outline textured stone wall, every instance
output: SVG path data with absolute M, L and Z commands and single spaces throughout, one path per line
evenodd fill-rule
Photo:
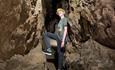
M 64 0 L 60 3 L 57 5 L 60 6 L 60 4 L 64 4 L 62 6 L 66 11 L 66 15 L 69 19 L 71 24 L 69 25 L 71 26 L 70 33 L 71 42 L 68 43 L 66 48 L 65 55 L 65 64 L 66 70 L 114 70 L 115 68 L 115 49 L 115 43 L 114 45 L 115 37 L 115 23 L 115 5 L 115 1 L 113 0 L 106 0 L 108 1 L 102 0 Z M 0 70 L 46 70 L 46 58 L 42 53 L 42 35 L 44 23 L 44 18 L 42 17 L 46 16 L 47 11 L 51 11 L 50 10 L 46 10 L 45 5 L 45 0 L 9 0 L 3 1 L 5 0 L 0 0 Z M 53 19 L 51 23 L 53 23 L 58 20 Z
M 21 54 L 23 55 L 29 52 L 30 50 L 30 49 L 34 48 L 37 44 L 39 40 L 40 35 L 41 36 L 40 32 L 42 28 L 43 23 L 42 6 L 41 1 L 22 0 L 18 0 L 16 1 L 12 0 L 10 1 L 8 0 L 7 2 L 5 1 L 1 1 L 0 12 L 0 46 L 1 44 L 0 49 L 0 57 L 4 59 L 7 58 L 8 58 L 15 54 Z M 33 4 L 34 3 L 36 4 Z
M 12 33 L 19 25 L 20 23 L 21 17 L 23 17 L 23 14 L 22 16 L 20 15 L 22 11 L 22 9 L 23 1 L 21 0 L 16 0 L 18 1 L 10 0 L 12 1 L 7 0 L 5 1 L 1 0 L 0 3 L 0 56 L 1 58 L 5 58 L 11 55 L 9 54 L 13 48 L 13 46 L 11 46 L 10 41 L 11 41 Z M 28 17 L 25 13 L 24 17 Z M 23 21 L 25 21 L 24 18 Z
M 45 61 L 46 62 L 45 56 L 42 52 L 42 28 L 44 24 L 42 23 L 44 22 L 42 4 L 42 0 L 9 0 L 3 1 L 5 0 L 0 0 L 0 70 L 44 70 L 48 69 L 46 67 Z
M 99 31 L 98 36 L 97 34 L 97 39 L 96 40 L 100 43 L 111 48 L 114 48 L 115 50 L 114 40 L 115 42 L 115 28 L 114 30 L 115 26 L 115 23 L 114 25 L 115 21 L 114 19 L 115 15 L 115 11 L 114 7 L 115 9 L 114 3 L 115 5 L 115 1 L 114 0 L 110 0 L 106 1 L 102 0 L 98 1 L 98 0 L 96 2 L 95 10 L 96 9 L 94 12 L 94 13 L 96 17 L 94 17 L 98 20 L 96 20 L 98 25 Z
M 66 59 L 66 66 L 68 70 L 114 70 L 115 68 L 115 59 L 114 54 L 115 50 L 115 46 L 114 42 L 115 38 L 114 32 L 115 34 L 114 28 L 115 24 L 114 23 L 115 12 L 114 7 L 115 9 L 114 2 L 115 4 L 114 0 L 106 0 L 108 1 L 102 0 L 69 0 L 69 9 L 70 13 L 68 15 L 69 18 L 71 23 L 72 23 L 72 27 L 73 35 L 71 35 L 71 38 L 73 42 L 73 46 L 75 47 L 72 47 L 72 45 L 68 44 L 68 46 L 66 49 L 65 57 Z

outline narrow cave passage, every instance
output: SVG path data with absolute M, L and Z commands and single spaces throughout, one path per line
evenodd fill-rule
M 56 21 L 55 20 L 57 20 L 57 16 L 56 16 L 55 11 L 56 11 L 56 2 L 55 2 L 56 0 L 52 0 L 54 3 L 51 2 L 49 2 L 50 3 L 50 5 L 46 7 L 45 22 L 44 23 L 45 23 L 45 27 L 48 32 L 54 32 L 55 31 L 54 26 Z M 55 3 L 55 5 L 53 5 Z M 48 8 L 47 8 L 48 7 Z M 52 27 L 51 27 L 52 26 Z
M 58 15 L 56 13 L 57 8 L 62 8 L 62 4 L 63 0 L 44 0 L 43 3 L 43 7 L 44 17 L 45 21 L 44 19 L 45 30 L 48 32 L 50 32 L 54 33 L 55 31 L 55 25 L 58 24 L 58 23 L 60 19 Z M 56 50 L 58 49 L 54 48 L 53 49 L 55 53 L 53 55 L 49 56 L 47 56 L 48 70 L 56 70 L 57 66 L 57 55 Z
M 61 0 L 44 0 L 44 6 L 45 4 L 44 9 L 45 9 L 44 12 L 45 10 L 44 16 L 45 22 L 44 20 L 46 30 L 49 32 L 54 32 L 55 30 L 55 24 L 57 24 L 59 20 L 59 18 L 56 14 L 56 10 L 57 8 L 61 8 L 62 6 Z

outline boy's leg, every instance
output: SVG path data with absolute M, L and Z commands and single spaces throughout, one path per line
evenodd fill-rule
M 54 33 L 46 32 L 47 36 L 53 39 L 57 40 L 57 34 Z
M 62 41 L 58 40 L 58 45 L 57 49 L 58 55 L 58 69 L 62 69 L 63 64 L 64 52 L 64 48 L 61 48 L 61 42 Z
M 50 42 L 50 38 L 57 40 L 57 35 L 49 32 L 45 32 L 44 35 L 44 40 L 47 47 L 47 48 L 51 48 Z
M 47 48 L 46 49 L 48 50 L 45 50 L 51 53 L 51 47 L 50 42 L 50 38 L 57 39 L 57 38 L 56 34 L 51 33 L 49 32 L 45 32 L 44 35 L 44 41 Z M 49 53 L 49 55 L 50 55 L 50 54 Z

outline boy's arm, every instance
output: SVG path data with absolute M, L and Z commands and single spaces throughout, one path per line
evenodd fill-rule
M 63 39 L 62 40 L 61 47 L 64 47 L 65 39 L 65 38 L 67 34 L 67 26 L 65 26 L 64 29 Z
M 64 41 L 65 43 L 65 38 L 67 34 L 67 26 L 64 27 L 64 32 L 62 41 Z

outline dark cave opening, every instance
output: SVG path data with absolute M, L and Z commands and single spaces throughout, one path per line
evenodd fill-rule
M 44 17 L 45 21 L 44 22 L 45 28 L 48 32 L 52 32 L 52 34 L 55 30 L 55 24 L 57 24 L 60 19 L 58 15 L 56 13 L 57 8 L 62 8 L 62 1 L 64 0 L 44 0 L 44 6 L 45 4 L 44 8 L 45 10 Z
M 56 13 L 57 8 L 64 8 L 62 6 L 62 2 L 63 0 L 44 0 L 43 3 L 44 1 L 43 6 L 43 12 L 45 12 L 44 15 L 44 20 L 45 18 L 44 23 L 45 29 L 47 32 L 51 32 L 54 33 L 55 31 L 55 25 L 58 24 L 58 23 L 60 19 L 58 15 Z M 55 55 L 54 53 L 53 58 L 49 59 L 49 58 L 48 59 L 46 55 L 47 61 L 48 62 L 52 63 L 56 66 L 54 67 L 57 68 L 57 51 L 56 53 L 57 49 L 55 48 L 52 49 L 55 51 Z M 49 57 L 51 56 L 47 56 Z M 53 70 L 55 70 L 54 68 Z M 65 1 L 67 0 L 64 0 Z M 50 70 L 50 69 L 49 68 L 49 70 Z

